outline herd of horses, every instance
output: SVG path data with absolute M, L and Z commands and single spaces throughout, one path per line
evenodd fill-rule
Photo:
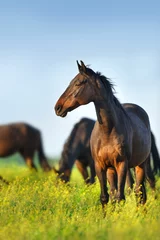
M 135 104 L 129 103 L 121 104 L 114 94 L 114 88 L 110 79 L 104 76 L 99 72 L 95 72 L 81 61 L 80 65 L 77 60 L 78 69 L 78 73 L 58 100 L 55 106 L 55 112 L 58 116 L 65 117 L 67 113 L 82 105 L 88 104 L 92 102 L 94 103 L 97 119 L 96 121 L 88 118 L 83 118 L 75 124 L 66 142 L 65 142 L 59 163 L 59 169 L 50 166 L 44 153 L 41 134 L 39 130 L 28 124 L 24 123 L 17 123 L 2 125 L 0 127 L 0 157 L 5 157 L 17 152 L 21 155 L 28 166 L 32 169 L 38 170 L 34 163 L 34 154 L 37 150 L 40 165 L 44 171 L 54 171 L 63 182 L 69 182 L 73 166 L 75 163 L 87 185 L 95 182 L 95 175 L 99 180 L 101 192 L 100 196 L 100 200 L 103 208 L 108 202 L 110 197 L 111 201 L 118 202 L 125 199 L 124 189 L 126 184 L 131 190 L 135 181 L 135 193 L 139 204 L 144 204 L 147 198 L 146 196 L 145 179 L 149 182 L 151 188 L 155 191 L 155 174 L 160 172 L 160 160 L 154 136 L 150 127 L 149 117 L 143 108 Z M 110 186 L 110 191 L 108 194 L 107 181 Z M 136 176 L 134 181 L 133 174 Z M 1 176 L 0 179 L 4 181 Z

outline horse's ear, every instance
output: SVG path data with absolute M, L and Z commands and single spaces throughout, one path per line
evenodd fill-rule
M 77 59 L 77 63 L 78 69 L 80 73 L 82 72 L 82 68 Z
M 83 61 L 79 61 L 81 62 L 81 66 L 77 60 L 77 62 L 78 68 L 80 73 L 83 74 L 81 73 L 86 73 L 87 70 L 85 64 L 84 65 Z
M 81 62 L 82 71 L 85 73 L 86 73 L 86 69 L 87 70 L 85 65 L 83 61 L 79 61 Z

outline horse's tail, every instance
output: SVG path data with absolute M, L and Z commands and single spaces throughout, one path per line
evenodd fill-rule
M 157 147 L 156 145 L 155 138 L 152 132 L 151 133 L 151 151 L 153 162 L 153 170 L 155 174 L 160 173 L 160 159 Z
M 6 184 L 9 185 L 9 182 L 6 180 L 1 176 L 0 175 L 0 180 Z
M 50 171 L 51 169 L 51 168 L 44 153 L 43 147 L 41 134 L 39 130 L 37 136 L 38 141 L 37 148 L 39 160 L 39 162 L 41 166 L 44 171 Z
M 149 154 L 147 161 L 146 160 L 145 171 L 145 175 L 147 180 L 150 185 L 150 186 L 154 191 L 155 189 L 155 182 L 156 184 L 155 179 L 154 173 L 151 167 L 151 158 Z

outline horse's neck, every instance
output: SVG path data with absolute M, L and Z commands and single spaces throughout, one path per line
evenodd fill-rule
M 69 150 L 69 152 L 65 152 L 64 155 L 62 153 L 63 157 L 62 155 L 62 160 L 61 169 L 66 169 L 66 168 L 70 170 L 72 170 L 74 164 L 76 160 L 79 156 L 79 143 L 77 143 L 76 146 L 73 146 L 73 144 Z
M 115 104 L 111 104 L 111 102 L 103 101 L 98 101 L 94 103 L 96 109 L 97 119 L 98 123 L 103 131 L 106 131 L 108 134 L 114 128 L 112 127 L 116 127 L 118 120 L 117 112 L 117 108 Z
M 75 139 L 75 136 L 77 132 L 77 128 L 75 126 L 71 133 L 64 145 L 63 150 L 61 157 L 61 163 L 60 170 L 68 169 L 72 170 L 72 168 L 74 164 L 75 160 L 75 156 L 77 155 L 77 147 L 78 143 Z
M 60 169 L 58 170 L 63 171 L 68 169 L 71 170 L 72 169 L 74 162 L 74 160 L 73 162 L 71 157 L 70 159 L 70 153 L 69 155 L 62 158 L 62 161 L 60 165 Z

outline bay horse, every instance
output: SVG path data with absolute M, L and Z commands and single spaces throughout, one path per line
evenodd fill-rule
M 23 122 L 18 122 L 20 123 L 15 123 L 0 125 L 0 157 L 7 157 L 17 152 L 23 157 L 26 163 L 30 169 L 35 169 L 37 172 L 37 169 L 33 161 L 34 153 L 37 151 L 39 159 L 39 162 L 41 166 L 44 171 L 48 171 L 52 169 L 51 168 L 48 163 L 43 150 L 41 133 L 39 130 L 32 126 L 28 124 Z
M 87 118 L 83 118 L 74 125 L 72 130 L 64 144 L 59 163 L 59 168 L 58 170 L 54 168 L 55 173 L 57 173 L 59 178 L 65 183 L 69 182 L 73 166 L 75 164 L 82 176 L 86 184 L 91 184 L 95 182 L 95 176 L 96 176 L 93 158 L 92 157 L 90 147 L 90 139 L 91 135 L 95 122 L 94 120 Z M 151 152 L 153 163 L 154 170 L 152 172 L 151 163 L 151 157 L 148 163 L 148 167 L 145 172 L 146 172 L 146 177 L 152 189 L 155 189 L 155 178 L 153 172 L 156 174 L 160 169 L 160 160 L 158 150 L 155 141 L 155 137 L 151 131 L 152 146 L 151 144 Z M 132 190 L 133 186 L 134 180 L 131 173 L 128 168 L 126 183 L 127 181 L 127 188 Z M 113 186 L 112 180 L 112 176 L 108 174 L 107 178 L 109 181 L 112 188 L 112 184 Z M 90 171 L 90 178 L 89 173 L 87 167 Z
M 95 164 L 96 173 L 99 180 L 101 189 L 100 200 L 103 208 L 108 203 L 109 199 L 106 177 L 106 172 L 112 172 L 113 167 L 116 171 L 118 180 L 114 187 L 114 193 L 116 192 L 114 199 L 118 202 L 125 199 L 124 191 L 126 176 L 128 168 L 135 168 L 136 184 L 135 191 L 138 202 L 144 204 L 146 201 L 146 191 L 144 183 L 145 177 L 145 167 L 150 155 L 151 147 L 151 134 L 149 118 L 145 110 L 136 104 L 128 103 L 122 105 L 116 97 L 114 93 L 114 88 L 110 79 L 104 76 L 99 72 L 95 72 L 81 61 L 81 65 L 77 62 L 79 72 L 70 83 L 55 105 L 55 111 L 58 116 L 65 117 L 67 113 L 82 105 L 85 105 L 93 101 L 96 111 L 97 119 L 92 132 L 90 141 L 91 151 Z

